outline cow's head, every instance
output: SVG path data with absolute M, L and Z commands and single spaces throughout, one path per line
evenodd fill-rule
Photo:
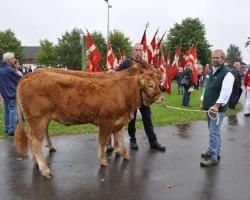
M 158 76 L 153 73 L 155 72 L 150 72 L 146 73 L 143 73 L 143 74 L 139 76 L 139 81 L 141 97 L 142 103 L 145 105 L 149 105 L 153 103 L 159 103 L 164 100 L 164 96 L 162 94 L 160 87 L 160 82 L 157 77 Z
M 151 64 L 149 64 L 145 61 L 143 60 L 140 62 L 136 62 L 132 60 L 131 61 L 131 68 L 129 69 L 135 69 L 136 72 L 137 70 L 137 74 L 141 74 L 153 72 L 157 79 L 161 82 L 165 81 L 164 80 L 162 73 L 159 67 L 155 66 Z

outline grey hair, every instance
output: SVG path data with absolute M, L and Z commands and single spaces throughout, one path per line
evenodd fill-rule
M 10 59 L 15 58 L 15 54 L 11 52 L 7 52 L 3 54 L 3 60 L 4 62 L 8 62 Z
M 223 50 L 221 49 L 217 49 L 213 50 L 212 54 L 216 52 L 216 53 L 220 53 L 221 58 L 224 60 L 226 57 L 226 56 Z

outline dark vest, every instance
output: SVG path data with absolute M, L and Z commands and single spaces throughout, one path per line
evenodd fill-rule
M 208 76 L 209 76 L 206 82 L 204 97 L 203 102 L 203 107 L 206 111 L 207 110 L 216 103 L 216 102 L 219 97 L 221 91 L 222 83 L 224 79 L 224 78 L 229 71 L 223 64 L 213 75 L 213 70 L 211 70 L 208 72 Z M 227 108 L 227 105 L 223 105 L 225 106 L 219 108 L 219 112 L 225 112 Z

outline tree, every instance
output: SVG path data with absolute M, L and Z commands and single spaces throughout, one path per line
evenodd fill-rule
M 39 64 L 55 66 L 57 63 L 57 56 L 56 47 L 52 45 L 54 44 L 46 39 L 40 41 L 40 48 L 38 52 L 37 59 L 37 60 Z
M 131 56 L 132 54 L 132 47 L 131 43 L 132 43 L 128 37 L 126 37 L 124 33 L 118 30 L 114 30 L 110 33 L 109 38 L 112 45 L 112 48 L 117 58 L 119 58 L 121 52 L 122 54 L 123 50 L 125 52 L 127 56 Z
M 19 58 L 20 63 L 23 63 L 25 59 L 24 56 L 23 49 L 21 45 L 21 43 L 16 37 L 14 33 L 9 29 L 8 29 L 4 31 L 0 31 L 0 56 L 7 52 L 11 52 L 15 53 L 15 56 L 18 60 Z
M 248 37 L 248 41 L 246 42 L 245 47 L 249 47 L 250 45 L 250 37 Z
M 57 54 L 58 56 L 58 63 L 64 66 L 66 66 L 72 69 L 80 70 L 81 68 L 81 46 L 80 35 L 82 31 L 81 29 L 74 28 L 71 32 L 65 31 L 67 32 L 62 35 L 62 38 L 58 38 Z
M 210 48 L 211 46 L 206 38 L 206 36 L 205 25 L 197 18 L 191 19 L 193 18 L 186 18 L 180 23 L 176 23 L 173 28 L 171 28 L 164 43 L 164 49 L 166 53 L 169 48 L 171 51 L 172 59 L 173 57 L 177 46 L 181 43 L 182 52 L 184 52 L 189 49 L 191 45 L 196 45 L 197 49 L 197 56 L 199 61 L 200 59 L 201 64 L 204 65 L 211 62 L 211 52 Z
M 239 49 L 239 47 L 233 44 L 230 44 L 229 48 L 227 50 L 227 59 L 230 65 L 231 63 L 231 65 L 235 63 L 233 62 L 240 62 L 242 61 L 241 52 Z

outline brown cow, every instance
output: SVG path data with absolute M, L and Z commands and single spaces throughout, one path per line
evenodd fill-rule
M 24 77 L 19 83 L 17 89 L 17 101 L 18 105 L 25 117 L 27 122 L 27 132 L 24 131 L 20 111 L 19 114 L 19 123 L 15 133 L 15 143 L 20 154 L 24 154 L 29 144 L 34 160 L 38 165 L 42 175 L 48 178 L 52 177 L 42 152 L 42 142 L 48 130 L 48 125 L 51 119 L 67 125 L 91 123 L 99 126 L 99 148 L 98 155 L 101 165 L 107 166 L 107 160 L 105 156 L 104 149 L 108 139 L 113 131 L 116 133 L 116 139 L 120 148 L 121 154 L 125 159 L 129 158 L 127 150 L 123 142 L 123 134 L 122 129 L 133 117 L 135 110 L 143 104 L 148 105 L 154 102 L 160 102 L 163 98 L 159 86 L 159 82 L 153 74 L 146 74 L 117 79 L 118 78 L 103 79 L 105 78 L 83 78 L 73 75 L 67 75 L 58 73 L 44 72 L 40 71 Z
M 111 75 L 110 75 L 105 72 L 98 72 L 94 73 L 92 72 L 86 72 L 70 70 L 66 70 L 55 68 L 49 68 L 41 69 L 38 71 L 47 72 L 51 72 L 63 74 L 74 75 L 79 77 L 90 78 L 97 78 L 95 77 L 104 78 L 119 78 L 133 75 L 145 73 L 149 72 L 153 72 L 156 77 L 161 81 L 163 77 L 161 72 L 159 68 L 157 68 L 150 64 L 144 61 L 138 62 L 131 60 L 131 67 L 121 72 L 117 72 Z M 48 133 L 46 135 L 47 145 L 45 145 L 49 148 L 49 152 L 53 152 L 56 151 L 56 150 L 52 143 Z M 111 137 L 110 139 L 107 146 L 107 150 L 111 150 L 111 152 L 114 148 L 111 141 Z

